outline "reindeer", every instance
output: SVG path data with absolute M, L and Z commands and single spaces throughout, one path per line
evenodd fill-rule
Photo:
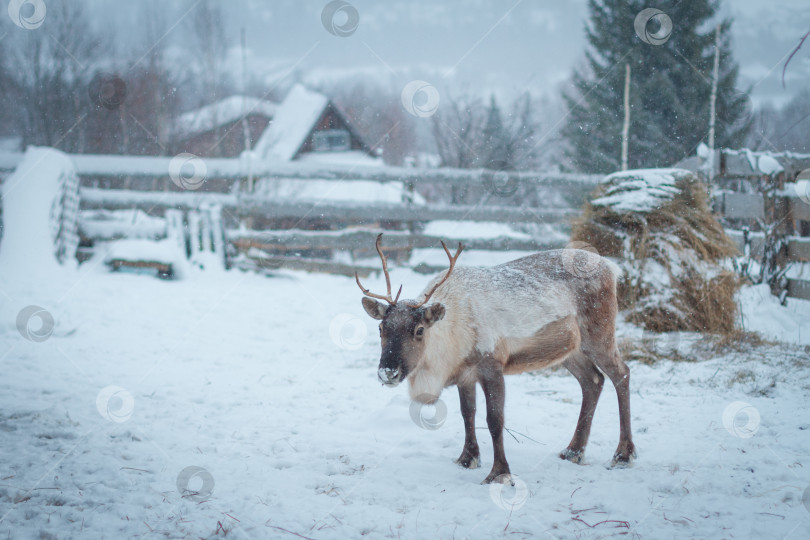
M 449 259 L 449 269 L 433 279 L 416 300 L 398 300 L 403 286 L 393 298 L 386 257 L 381 249 L 382 233 L 375 240 L 387 286 L 387 295 L 373 294 L 355 278 L 363 293 L 362 304 L 369 316 L 379 321 L 382 351 L 377 376 L 384 386 L 394 387 L 407 378 L 411 399 L 427 404 L 435 403 L 444 387 L 457 385 L 465 431 L 465 445 L 456 463 L 468 469 L 479 468 L 480 454 L 475 432 L 476 383 L 480 384 L 486 399 L 486 420 L 493 444 L 494 458 L 492 469 L 482 483 L 513 482 L 503 447 L 505 375 L 522 373 L 562 364 L 577 378 L 582 390 L 581 410 L 573 437 L 559 458 L 581 464 L 589 436 L 593 415 L 607 374 L 616 389 L 619 403 L 620 439 L 611 466 L 628 466 L 636 455 L 631 433 L 629 394 L 629 370 L 618 352 L 615 335 L 617 308 L 616 283 L 619 267 L 594 253 L 577 249 L 554 250 L 538 253 L 490 268 L 455 267 L 463 248 L 461 243 L 453 256 L 443 241 L 442 245 Z

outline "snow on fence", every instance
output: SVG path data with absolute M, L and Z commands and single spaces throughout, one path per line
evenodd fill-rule
M 350 274 L 356 269 L 365 274 L 373 269 L 323 260 L 302 260 L 301 253 L 345 251 L 360 253 L 373 246 L 375 234 L 386 224 L 397 223 L 409 231 L 386 230 L 392 250 L 403 253 L 419 248 L 435 248 L 442 239 L 437 235 L 419 234 L 420 223 L 437 221 L 478 222 L 567 226 L 570 219 L 578 215 L 580 203 L 600 179 L 600 175 L 557 174 L 458 169 L 430 169 L 289 163 L 250 162 L 249 158 L 231 159 L 203 159 L 207 179 L 240 181 L 250 174 L 257 178 L 269 178 L 283 182 L 342 182 L 356 187 L 369 182 L 401 186 L 404 194 L 413 193 L 419 186 L 472 190 L 490 200 L 483 204 L 426 204 L 418 198 L 403 196 L 404 202 L 369 200 L 365 197 L 302 199 L 237 189 L 230 192 L 177 191 L 168 178 L 173 158 L 124 156 L 71 155 L 78 174 L 85 177 L 138 177 L 159 179 L 165 189 L 147 191 L 85 187 L 81 189 L 82 210 L 87 218 L 82 220 L 82 233 L 91 240 L 109 238 L 111 233 L 98 220 L 123 221 L 117 214 L 125 211 L 133 222 L 130 228 L 114 227 L 119 235 L 137 227 L 134 219 L 148 225 L 143 237 L 153 234 L 157 227 L 144 218 L 164 215 L 169 208 L 186 212 L 191 260 L 199 259 L 198 252 L 213 251 L 227 261 L 227 243 L 255 264 L 264 267 L 294 267 Z M 565 246 L 564 238 L 558 235 L 533 239 L 528 235 L 460 238 L 470 249 L 531 251 Z M 253 221 L 267 218 L 294 223 L 316 220 L 345 227 L 362 226 L 364 230 L 353 229 L 324 233 L 303 230 L 255 231 L 249 228 Z M 524 188 L 534 192 L 539 187 L 555 192 L 555 199 L 541 198 L 543 207 L 533 207 L 526 201 L 514 202 Z M 219 208 L 226 222 L 209 223 L 198 210 L 209 207 Z M 15 155 L 0 155 L 0 170 L 16 165 Z
M 602 175 L 559 173 L 494 171 L 483 169 L 427 168 L 407 168 L 388 166 L 360 166 L 341 164 L 327 164 L 300 162 L 270 162 L 239 158 L 201 158 L 208 178 L 239 180 L 251 175 L 257 178 L 279 178 L 303 180 L 369 180 L 377 182 L 399 181 L 417 187 L 423 184 L 442 184 L 454 186 L 468 186 L 473 183 L 505 186 L 510 190 L 522 185 L 558 187 L 562 185 L 579 186 L 589 190 L 602 179 Z M 72 154 L 71 158 L 79 176 L 167 177 L 173 157 Z M 0 153 L 0 170 L 13 170 L 22 159 L 23 153 Z
M 580 210 L 572 208 L 546 208 L 470 205 L 429 204 L 425 205 L 383 203 L 364 203 L 303 201 L 274 199 L 266 196 L 244 193 L 234 194 L 187 192 L 137 191 L 91 188 L 81 188 L 82 208 L 91 209 L 131 209 L 152 210 L 165 207 L 189 209 L 199 208 L 203 204 L 219 204 L 233 216 L 240 217 L 307 218 L 319 217 L 327 220 L 384 221 L 419 222 L 437 220 L 487 221 L 505 223 L 539 222 L 548 223 L 558 223 L 579 215 Z
M 313 201 L 274 197 L 269 193 L 237 191 L 229 193 L 169 190 L 170 157 L 96 155 L 70 155 L 75 171 L 70 187 L 77 185 L 77 177 L 147 177 L 162 179 L 165 189 L 146 191 L 81 187 L 81 233 L 92 240 L 137 236 L 145 226 L 144 237 L 153 237 L 166 231 L 164 216 L 182 220 L 186 212 L 189 257 L 200 265 L 209 252 L 228 266 L 228 245 L 260 267 L 283 267 L 351 274 L 358 269 L 362 275 L 377 269 L 330 261 L 285 256 L 289 253 L 343 251 L 358 253 L 369 249 L 382 222 L 401 222 L 409 231 L 387 231 L 386 247 L 395 253 L 438 246 L 440 235 L 418 233 L 418 224 L 437 220 L 521 224 L 566 224 L 580 213 L 577 202 L 540 207 L 510 204 L 509 196 L 524 187 L 546 187 L 567 192 L 569 202 L 584 198 L 603 177 L 599 175 L 555 174 L 532 172 L 503 173 L 484 170 L 346 166 L 293 162 L 270 163 L 240 159 L 204 158 L 207 178 L 241 181 L 247 177 L 308 181 L 399 182 L 410 190 L 420 186 L 475 187 L 491 192 L 489 204 L 431 204 L 321 200 Z M 470 250 L 531 251 L 564 246 L 564 240 L 558 236 L 545 239 L 515 236 L 460 238 Z M 251 219 L 268 217 L 298 221 L 309 219 L 360 225 L 366 228 L 335 231 L 279 230 L 262 231 L 236 227 Z M 764 215 L 762 195 L 726 192 L 715 195 L 716 210 L 729 219 L 761 219 Z M 795 222 L 810 221 L 810 204 L 786 192 L 784 208 Z M 810 262 L 810 243 L 796 236 L 789 243 L 790 261 Z M 789 279 L 789 296 L 810 299 L 810 281 Z M 75 187 L 64 190 L 64 216 L 68 225 L 76 209 Z M 23 154 L 0 153 L 0 171 L 13 171 L 21 161 Z M 752 234 L 752 254 L 760 253 L 762 240 Z M 71 250 L 70 226 L 64 227 L 64 249 Z M 115 223 L 121 212 L 129 212 L 128 223 Z M 742 235 L 730 230 L 731 235 L 742 248 Z M 179 218 L 173 210 L 182 211 Z

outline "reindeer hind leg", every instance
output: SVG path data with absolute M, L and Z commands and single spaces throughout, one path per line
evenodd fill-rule
M 632 440 L 630 406 L 630 370 L 615 347 L 611 352 L 593 357 L 596 364 L 611 380 L 616 389 L 619 407 L 620 427 L 620 440 L 612 462 L 612 466 L 629 466 L 637 454 Z
M 579 464 L 583 461 L 585 447 L 588 441 L 593 417 L 604 383 L 604 377 L 589 358 L 581 352 L 577 352 L 568 358 L 563 364 L 575 377 L 581 386 L 582 396 L 582 401 L 580 413 L 574 434 L 568 446 L 559 454 L 559 458 Z

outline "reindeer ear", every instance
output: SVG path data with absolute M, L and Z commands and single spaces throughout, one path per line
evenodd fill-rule
M 427 307 L 424 313 L 423 318 L 427 326 L 430 326 L 444 317 L 445 313 L 445 307 L 440 303 L 434 303 Z
M 379 320 L 383 319 L 387 310 L 387 306 L 368 297 L 362 297 L 362 304 L 364 308 L 368 315 L 374 319 Z

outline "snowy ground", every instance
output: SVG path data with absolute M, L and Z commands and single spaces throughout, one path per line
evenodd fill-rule
M 507 378 L 506 453 L 518 481 L 514 489 L 479 485 L 493 463 L 480 392 L 478 421 L 483 467 L 469 472 L 452 463 L 462 449 L 463 429 L 454 388 L 443 393 L 447 421 L 437 429 L 424 429 L 412 420 L 406 388 L 385 389 L 375 380 L 379 346 L 375 324 L 362 313 L 359 290 L 350 278 L 283 272 L 272 278 L 237 271 L 196 273 L 181 281 L 169 282 L 142 275 L 112 274 L 92 262 L 52 277 L 0 281 L 0 538 L 208 538 L 226 534 L 234 538 L 409 538 L 642 537 L 807 538 L 810 533 L 810 356 L 804 346 L 771 346 L 751 352 L 727 352 L 701 362 L 631 363 L 633 427 L 639 456 L 632 469 L 607 469 L 618 440 L 616 393 L 608 384 L 599 405 L 584 466 L 558 460 L 557 454 L 571 438 L 581 399 L 576 380 L 563 371 Z M 26 341 L 16 326 L 18 313 L 28 305 L 40 305 L 55 318 L 54 334 L 43 341 Z M 415 296 L 427 278 L 403 270 L 392 273 L 394 282 L 404 282 L 404 296 Z M 810 316 L 806 304 L 794 304 L 793 317 Z M 749 312 L 770 299 L 745 301 Z M 383 281 L 369 277 L 367 285 L 379 290 Z M 684 336 L 678 349 L 691 346 Z M 29 327 L 35 340 L 38 322 Z M 428 421 L 436 412 L 423 410 Z

